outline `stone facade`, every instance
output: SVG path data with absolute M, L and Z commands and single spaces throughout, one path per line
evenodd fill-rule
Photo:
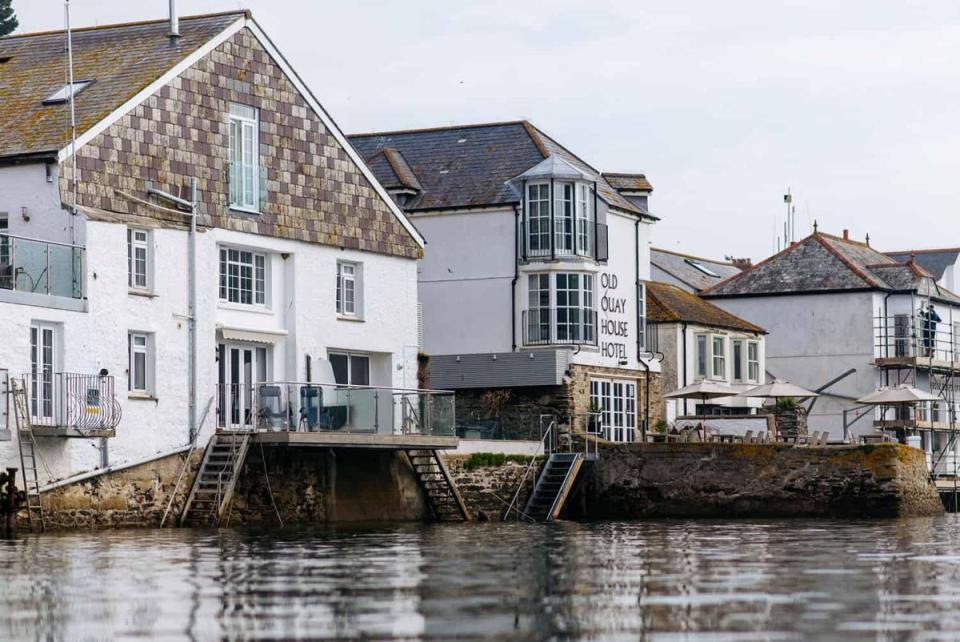
M 191 178 L 197 178 L 201 225 L 411 258 L 420 257 L 420 247 L 292 83 L 249 29 L 241 30 L 77 151 L 78 204 L 115 212 L 182 221 L 183 217 L 138 203 L 121 192 L 146 200 L 148 184 L 189 198 Z M 259 215 L 229 209 L 229 107 L 231 102 L 258 108 L 262 197 Z M 70 170 L 61 171 L 61 191 L 65 201 L 72 203 Z
M 568 373 L 567 386 L 569 390 L 569 406 L 573 414 L 583 414 L 590 410 L 590 377 L 607 377 L 631 380 L 637 384 L 637 403 L 638 431 L 644 418 L 647 400 L 646 380 L 650 377 L 649 396 L 649 419 L 651 428 L 663 417 L 663 410 L 660 396 L 661 392 L 661 375 L 657 373 L 648 373 L 636 370 L 571 364 Z
M 944 511 L 936 489 L 928 477 L 924 454 L 921 450 L 897 444 L 813 448 L 781 444 L 674 444 L 605 444 L 584 485 L 586 514 L 588 518 L 631 519 L 645 517 L 786 517 L 812 516 L 869 517 L 936 515 Z
M 500 521 L 518 489 L 520 489 L 516 504 L 522 510 L 532 492 L 537 474 L 542 463 L 538 463 L 524 481 L 527 464 L 508 461 L 498 466 L 494 465 L 478 467 L 468 470 L 463 466 L 470 456 L 443 454 L 444 459 L 466 505 L 476 521 Z M 515 513 L 511 512 L 511 518 L 516 519 Z

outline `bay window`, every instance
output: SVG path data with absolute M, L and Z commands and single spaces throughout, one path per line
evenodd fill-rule
M 752 341 L 747 343 L 747 373 L 749 382 L 759 383 L 760 379 L 759 342 Z
M 554 343 L 594 344 L 597 336 L 594 288 L 594 275 L 582 273 L 539 273 L 527 275 L 528 308 L 524 313 L 525 345 Z
M 707 372 L 707 367 L 706 367 L 708 355 L 707 344 L 707 335 L 703 334 L 698 334 L 696 337 L 696 368 L 697 378 L 700 379 L 706 378 Z
M 596 248 L 595 233 L 596 224 L 592 188 L 589 184 L 570 181 L 539 181 L 528 183 L 525 190 L 525 256 L 549 256 L 553 255 L 594 257 Z
M 744 340 L 732 340 L 733 380 L 737 382 L 743 381 L 743 366 L 744 352 L 743 348 L 744 344 Z
M 725 338 L 722 336 L 712 336 L 712 377 L 719 379 L 726 379 L 725 358 Z

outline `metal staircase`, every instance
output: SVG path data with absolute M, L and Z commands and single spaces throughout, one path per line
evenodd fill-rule
M 38 529 L 42 533 L 45 529 L 45 525 L 37 467 L 37 445 L 33 433 L 25 385 L 22 379 L 12 378 L 11 383 L 22 473 L 25 491 L 28 520 L 31 531 Z
M 470 514 L 443 460 L 435 450 L 407 450 L 406 453 L 423 489 L 427 496 L 432 510 L 436 520 L 442 522 L 471 521 Z
M 547 461 L 542 472 L 538 478 L 534 489 L 527 502 L 523 512 L 526 516 L 537 521 L 552 521 L 558 517 L 575 482 L 584 460 L 583 453 L 552 453 Z
M 242 469 L 249 447 L 250 435 L 243 433 L 216 433 L 211 437 L 179 520 L 181 526 L 211 527 L 219 524 L 231 502 L 239 473 Z

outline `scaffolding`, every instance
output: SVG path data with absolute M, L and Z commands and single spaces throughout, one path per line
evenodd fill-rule
M 953 307 L 943 306 L 943 316 L 930 314 L 931 296 L 912 294 L 910 313 L 890 314 L 882 308 L 874 318 L 875 364 L 880 371 L 881 385 L 891 387 L 905 384 L 931 393 L 943 400 L 926 407 L 921 404 L 914 408 L 904 407 L 896 411 L 891 421 L 888 415 L 892 409 L 881 409 L 873 424 L 879 428 L 894 432 L 900 442 L 905 443 L 908 435 L 920 436 L 927 455 L 930 476 L 940 492 L 949 494 L 954 512 L 960 507 L 960 458 L 957 454 L 958 431 L 957 418 L 957 403 L 960 397 L 960 314 L 955 315 Z M 946 435 L 945 443 L 937 435 Z

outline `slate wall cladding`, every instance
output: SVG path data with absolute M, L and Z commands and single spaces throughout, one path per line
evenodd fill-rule
M 188 197 L 191 178 L 197 177 L 201 225 L 411 258 L 420 257 L 420 247 L 329 131 L 251 32 L 244 28 L 77 151 L 78 204 L 118 212 L 165 218 L 170 216 L 120 194 L 118 190 L 145 200 L 148 183 Z M 229 210 L 229 104 L 233 102 L 258 108 L 260 125 L 260 164 L 266 175 L 260 215 Z M 68 202 L 71 189 L 69 160 L 61 174 L 61 191 Z

